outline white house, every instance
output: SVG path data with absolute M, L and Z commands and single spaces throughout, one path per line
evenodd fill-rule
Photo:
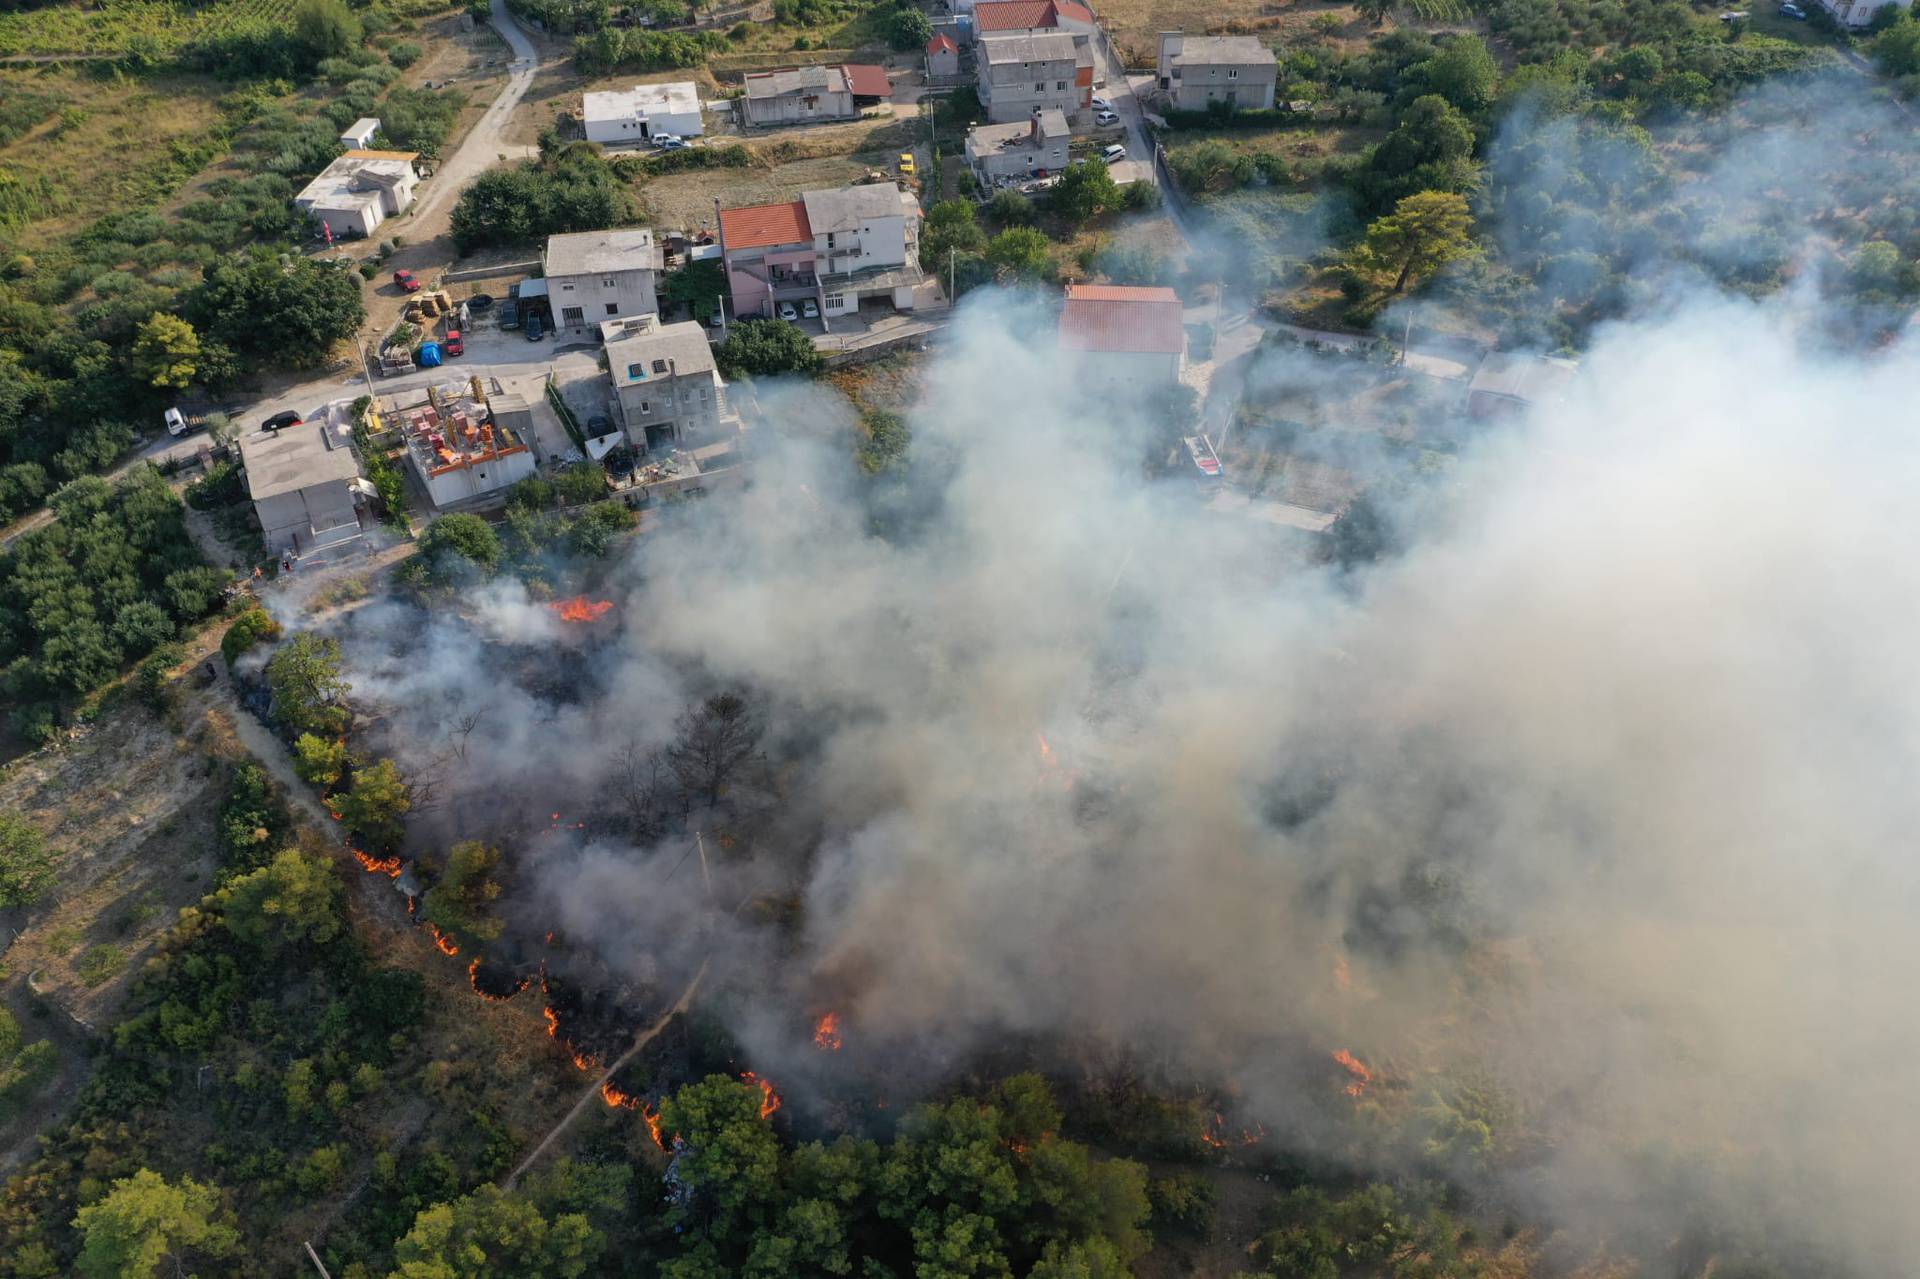
M 960 75 L 961 67 L 959 46 L 950 34 L 943 31 L 933 36 L 925 47 L 926 71 L 930 80 L 951 79 Z
M 413 165 L 418 153 L 352 149 L 337 157 L 295 197 L 295 206 L 326 226 L 334 239 L 370 236 L 380 223 L 410 206 L 419 179 Z
M 1841 24 L 1853 28 L 1860 28 L 1869 25 L 1877 12 L 1889 4 L 1894 4 L 1901 8 L 1908 8 L 1912 0 L 1819 0 L 1822 6 Z
M 711 439 L 718 434 L 724 408 L 725 384 L 718 373 L 705 327 L 696 320 L 663 324 L 656 314 L 626 321 L 607 339 L 608 370 L 629 442 L 642 451 Z
M 1156 81 L 1178 110 L 1202 111 L 1217 101 L 1242 109 L 1271 109 L 1275 103 L 1277 64 L 1274 53 L 1257 38 L 1249 36 L 1188 36 L 1178 32 L 1162 32 L 1160 38 Z
M 325 419 L 271 432 L 263 431 L 240 437 L 239 444 L 250 499 L 254 502 L 268 554 L 292 553 L 301 556 L 341 548 L 362 538 L 362 527 L 353 487 L 361 472 L 346 439 L 336 437 Z
M 1143 394 L 1172 386 L 1178 382 L 1185 350 L 1182 304 L 1172 288 L 1069 284 L 1059 323 L 1059 348 L 1078 364 L 1083 381 L 1109 391 Z
M 536 460 L 527 443 L 532 437 L 531 408 L 522 396 L 507 394 L 477 399 L 457 383 L 450 390 L 429 391 L 424 399 L 403 405 L 394 400 L 380 406 L 382 418 L 397 425 L 405 445 L 408 464 L 437 509 L 486 505 L 500 500 L 505 489 L 536 472 Z
M 982 185 L 990 188 L 1062 170 L 1069 164 L 1070 129 L 1063 113 L 1056 109 L 1037 109 L 1028 121 L 973 126 L 966 137 L 967 162 Z
M 656 313 L 657 307 L 656 281 L 664 266 L 663 254 L 649 228 L 631 228 L 555 235 L 549 238 L 543 260 L 548 299 L 556 327 L 567 329 L 596 329 L 604 320 Z
M 376 118 L 362 118 L 357 120 L 338 137 L 343 148 L 350 150 L 365 149 L 370 147 L 380 128 L 380 120 Z
M 695 83 L 688 81 L 653 84 L 639 84 L 628 90 L 584 93 L 583 116 L 586 139 L 605 144 L 645 141 L 663 133 L 685 137 L 703 134 L 702 106 Z

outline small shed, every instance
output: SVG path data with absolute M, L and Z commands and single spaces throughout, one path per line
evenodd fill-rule
M 927 75 L 934 80 L 958 76 L 960 72 L 960 51 L 957 42 L 947 32 L 940 32 L 933 37 L 926 46 Z
M 339 135 L 339 141 L 345 150 L 369 149 L 382 124 L 378 118 L 360 118 Z

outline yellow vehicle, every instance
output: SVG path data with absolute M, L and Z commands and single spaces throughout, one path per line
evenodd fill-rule
M 900 153 L 898 167 L 901 175 L 912 176 L 917 174 L 917 169 L 912 152 Z

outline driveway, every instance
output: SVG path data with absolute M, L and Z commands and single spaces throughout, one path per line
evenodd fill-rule
M 453 199 L 475 178 L 504 156 L 514 159 L 537 153 L 537 148 L 507 144 L 504 137 L 511 116 L 532 83 L 539 66 L 534 45 L 509 14 L 503 0 L 492 0 L 490 23 L 512 49 L 508 81 L 487 111 L 477 120 L 455 152 L 440 165 L 426 195 L 414 206 L 405 223 L 409 238 L 419 239 L 437 235 L 445 228 L 439 224 L 450 212 Z

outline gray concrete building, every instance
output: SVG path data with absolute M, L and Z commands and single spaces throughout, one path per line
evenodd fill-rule
M 859 115 L 852 88 L 842 68 L 835 66 L 815 66 L 787 70 L 747 74 L 744 78 L 744 107 L 747 125 L 762 126 L 855 119 Z
M 1059 30 L 1040 33 L 984 37 L 978 44 L 977 93 L 992 123 L 1026 122 L 1036 110 L 1056 109 L 1070 120 L 1087 109 L 1091 94 L 1090 52 L 1088 76 L 1080 75 L 1081 52 L 1073 35 Z
M 648 228 L 627 228 L 550 236 L 543 259 L 548 298 L 558 328 L 595 330 L 604 320 L 657 312 L 657 280 L 664 267 L 663 253 Z
M 1216 101 L 1241 109 L 1272 109 L 1276 103 L 1277 63 L 1274 54 L 1255 36 L 1188 36 L 1178 32 L 1161 32 L 1156 81 L 1178 110 L 1204 111 Z
M 662 324 L 656 315 L 626 321 L 607 337 L 608 370 L 629 443 L 638 450 L 648 451 L 709 440 L 718 435 L 725 410 L 725 384 L 718 373 L 704 326 L 695 321 Z
M 277 555 L 291 553 L 301 557 L 346 546 L 363 536 L 354 487 L 361 470 L 348 442 L 321 420 L 271 432 L 257 432 L 240 438 L 239 445 L 247 487 L 261 525 L 267 552 Z

